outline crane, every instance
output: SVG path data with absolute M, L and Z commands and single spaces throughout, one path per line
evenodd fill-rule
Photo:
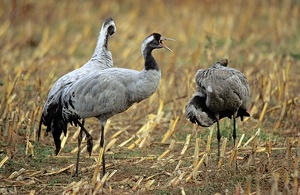
M 52 132 L 53 137 L 55 144 L 55 154 L 57 155 L 61 148 L 61 143 L 60 136 L 63 131 L 66 136 L 67 124 L 63 122 L 62 113 L 61 101 L 61 97 L 63 90 L 67 88 L 78 79 L 87 74 L 91 71 L 100 70 L 113 67 L 113 62 L 112 55 L 108 48 L 108 43 L 109 37 L 113 35 L 116 31 L 116 25 L 113 19 L 109 17 L 104 22 L 102 26 L 100 31 L 95 49 L 93 54 L 90 60 L 84 64 L 81 68 L 74 70 L 64 75 L 57 80 L 52 87 L 48 94 L 48 96 L 43 108 L 39 126 L 38 135 L 39 140 L 42 123 L 47 127 L 46 132 Z M 91 154 L 93 143 L 92 138 L 88 132 L 84 131 L 87 137 L 87 147 L 89 154 Z M 84 125 L 84 118 L 82 122 Z
M 243 117 L 249 117 L 250 115 L 247 111 L 247 107 L 250 94 L 250 88 L 246 77 L 238 70 L 228 67 L 228 59 L 222 59 L 211 67 L 207 69 L 201 69 L 196 72 L 195 79 L 198 87 L 196 92 L 192 98 L 189 101 L 186 107 L 186 117 L 192 122 L 204 127 L 212 126 L 216 121 L 217 125 L 218 153 L 218 157 L 220 157 L 220 141 L 221 137 L 219 124 L 219 120 L 226 117 L 233 118 L 233 134 L 234 146 L 236 141 L 236 123 L 235 119 L 239 116 L 243 122 Z
M 78 121 L 82 118 L 96 117 L 99 121 L 101 126 L 100 151 L 104 151 L 104 130 L 107 120 L 114 115 L 122 112 L 128 109 L 132 105 L 145 99 L 152 95 L 158 87 L 161 76 L 161 72 L 155 59 L 152 55 L 152 51 L 155 49 L 165 48 L 172 52 L 172 50 L 162 43 L 165 40 L 174 40 L 169 38 L 165 38 L 158 33 L 153 33 L 145 38 L 142 44 L 141 50 L 144 58 L 144 69 L 140 71 L 130 69 L 118 68 L 112 68 L 101 70 L 103 71 L 92 72 L 78 80 L 63 92 L 62 99 L 62 111 L 65 124 L 66 123 L 70 123 L 76 126 L 79 125 L 85 132 L 83 124 Z M 105 174 L 105 163 L 104 152 L 102 158 L 102 173 Z M 78 172 L 77 168 L 75 172 Z

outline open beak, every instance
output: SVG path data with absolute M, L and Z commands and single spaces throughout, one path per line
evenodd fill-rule
M 164 40 L 176 41 L 175 40 L 170 38 L 166 38 L 162 37 L 160 41 L 160 45 L 165 48 L 171 52 L 173 52 L 171 49 L 164 44 L 163 43 Z

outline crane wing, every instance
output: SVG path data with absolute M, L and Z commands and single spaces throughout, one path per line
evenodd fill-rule
M 129 108 L 133 104 L 128 101 L 128 91 L 126 85 L 115 78 L 120 75 L 107 74 L 107 75 L 104 70 L 103 74 L 95 74 L 90 76 L 84 77 L 76 82 L 63 94 L 63 109 L 64 117 L 69 118 L 75 117 L 80 118 L 96 117 L 98 116 L 109 117 L 117 113 L 119 113 Z M 125 80 L 119 79 L 123 81 Z

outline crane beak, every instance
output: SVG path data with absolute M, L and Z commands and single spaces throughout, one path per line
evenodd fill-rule
M 163 43 L 162 41 L 166 40 L 175 41 L 175 40 L 170 38 L 166 38 L 162 37 L 160 43 L 161 46 L 165 48 L 171 52 L 173 52 L 171 49 L 164 44 Z

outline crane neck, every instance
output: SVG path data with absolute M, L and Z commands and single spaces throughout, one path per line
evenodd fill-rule
M 143 54 L 145 62 L 144 67 L 145 65 L 145 70 L 155 70 L 159 71 L 159 67 L 155 59 L 152 55 L 152 50 L 154 49 L 148 49 L 146 48 L 143 52 Z
M 108 43 L 109 35 L 107 31 L 102 29 L 98 37 L 98 38 L 95 50 L 93 54 L 92 58 L 96 58 L 97 56 L 101 56 L 102 53 L 108 50 Z

